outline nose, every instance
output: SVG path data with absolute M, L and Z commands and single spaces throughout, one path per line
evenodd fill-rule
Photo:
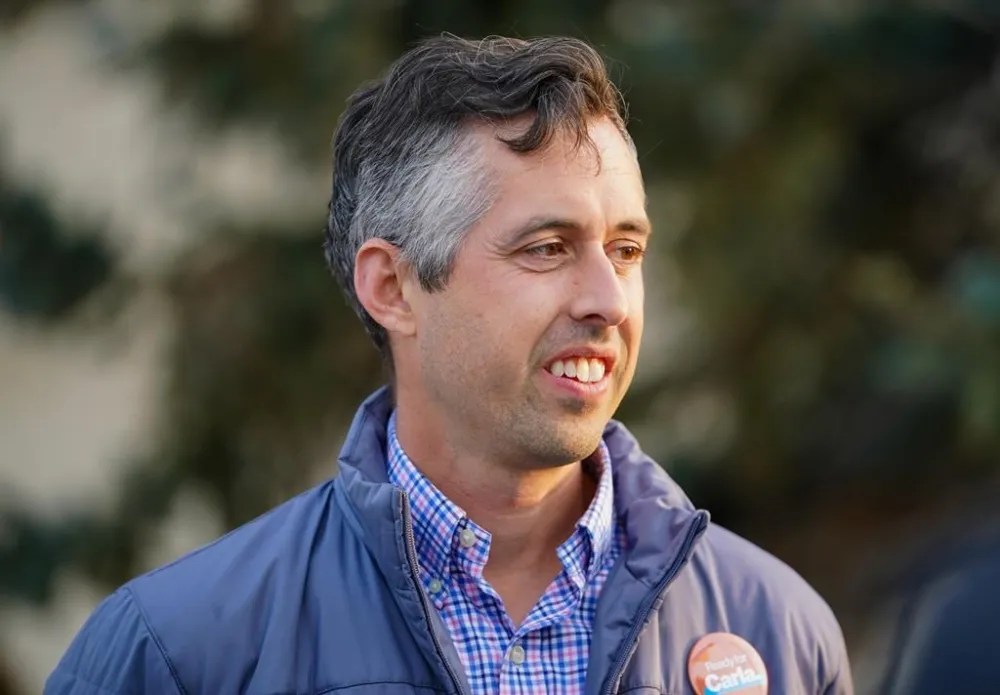
M 571 317 L 578 321 L 607 326 L 618 326 L 628 318 L 629 308 L 628 297 L 623 284 L 626 280 L 618 272 L 602 247 L 591 249 L 580 261 L 574 279 L 574 293 L 570 308 Z

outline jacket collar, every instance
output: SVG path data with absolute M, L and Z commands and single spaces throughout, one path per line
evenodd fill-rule
M 684 492 L 662 467 L 643 452 L 634 436 L 619 422 L 611 420 L 602 435 L 610 453 L 614 475 L 615 495 L 615 509 L 625 529 L 628 540 L 625 562 L 630 574 L 651 588 L 685 550 L 688 529 L 694 524 L 703 525 L 707 522 L 707 512 L 697 510 Z
M 647 586 L 652 586 L 683 550 L 687 527 L 705 512 L 698 512 L 682 490 L 659 465 L 642 452 L 637 441 L 621 423 L 611 420 L 602 434 L 609 451 L 614 478 L 615 512 L 625 529 L 628 540 L 625 561 L 630 574 Z M 358 409 L 340 454 L 341 486 L 352 507 L 365 542 L 383 567 L 399 567 L 401 557 L 397 552 L 405 547 L 392 536 L 401 530 L 399 494 L 389 483 L 386 468 L 386 426 L 392 410 L 392 400 L 388 389 L 383 387 L 367 398 Z

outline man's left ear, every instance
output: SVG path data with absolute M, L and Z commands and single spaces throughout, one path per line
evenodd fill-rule
M 384 239 L 374 238 L 363 243 L 355 256 L 354 285 L 359 301 L 371 317 L 391 334 L 410 336 L 415 332 L 415 323 L 411 307 L 406 297 L 410 268 L 401 255 L 400 249 Z

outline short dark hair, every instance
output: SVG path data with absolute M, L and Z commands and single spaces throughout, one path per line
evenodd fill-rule
M 443 288 L 465 232 L 485 213 L 492 201 L 485 169 L 479 154 L 461 130 L 472 120 L 503 122 L 528 114 L 534 116 L 526 130 L 516 136 L 500 139 L 514 152 L 524 153 L 544 148 L 557 132 L 569 134 L 577 145 L 593 146 L 587 131 L 590 119 L 610 118 L 628 142 L 622 97 L 609 79 L 603 59 L 589 44 L 575 38 L 555 37 L 527 40 L 493 37 L 473 41 L 446 35 L 423 41 L 396 60 L 382 79 L 359 88 L 349 99 L 334 136 L 333 155 L 334 176 L 323 249 L 329 265 L 378 348 L 391 363 L 386 331 L 359 304 L 353 280 L 356 253 L 366 240 L 380 237 L 399 247 L 426 291 Z

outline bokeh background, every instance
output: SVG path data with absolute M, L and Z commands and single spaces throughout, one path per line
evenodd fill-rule
M 446 31 L 465 36 L 573 34 L 599 46 L 628 102 L 656 231 L 648 267 L 647 333 L 639 376 L 619 415 L 712 516 L 785 559 L 825 595 L 843 623 L 860 692 L 881 692 L 915 596 L 942 567 L 976 552 L 998 529 L 1000 428 L 1000 4 L 990 0 L 661 2 L 632 0 L 446 2 L 442 0 L 3 0 L 0 4 L 0 695 L 35 693 L 96 601 L 124 580 L 201 544 L 334 473 L 337 447 L 358 401 L 381 380 L 377 357 L 325 268 L 320 247 L 330 176 L 330 138 L 346 97 L 418 38 Z

